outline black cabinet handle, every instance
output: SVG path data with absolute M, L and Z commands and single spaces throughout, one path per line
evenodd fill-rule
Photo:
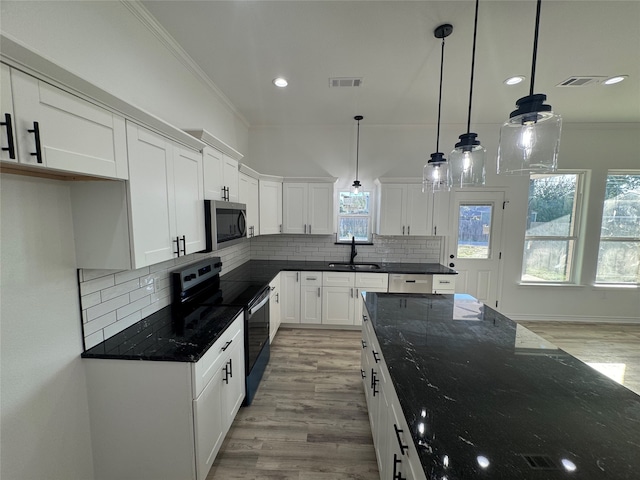
M 224 351 L 229 347 L 232 342 L 232 340 L 229 341 L 228 340 L 224 346 L 223 346 L 221 350 Z
M 405 455 L 405 450 L 409 451 L 408 450 L 408 446 L 403 444 L 399 434 L 403 432 L 403 430 L 398 428 L 396 424 L 394 422 L 394 428 L 398 443 L 400 450 L 402 455 Z
M 393 475 L 393 480 L 406 480 L 406 478 L 402 476 L 401 472 L 397 470 L 397 464 L 400 463 L 401 465 L 402 461 L 396 456 L 398 455 L 394 454 Z
M 185 255 L 186 255 L 186 237 L 184 234 L 181 239 L 183 243 L 182 254 Z
M 179 245 L 180 239 L 181 238 L 177 237 L 172 241 L 176 244 L 176 251 L 172 252 L 179 257 L 180 257 L 180 247 Z
M 233 377 L 232 360 L 233 359 L 229 359 L 229 374 L 231 378 Z
M 362 368 L 361 371 L 361 375 L 363 379 L 366 378 L 366 374 L 364 370 Z
M 374 356 L 375 363 L 379 363 L 380 362 L 379 353 L 374 350 L 372 350 L 373 358 Z
M 364 322 L 368 321 L 368 317 L 365 315 L 362 316 Z
M 5 122 L 0 122 L 0 125 L 6 126 L 8 147 L 2 147 L 2 151 L 9 151 L 9 159 L 16 159 L 15 152 L 15 148 L 13 134 L 13 129 L 11 116 L 9 113 L 5 113 Z
M 367 346 L 365 341 L 363 340 L 361 340 L 362 346 L 363 349 L 367 348 L 365 347 Z
M 371 387 L 373 391 L 373 395 L 374 397 L 380 392 L 377 390 L 376 389 L 379 382 L 379 381 L 376 377 L 375 371 L 376 370 L 372 369 L 372 376 Z
M 42 163 L 41 139 L 40 141 L 39 123 L 35 121 L 33 123 L 33 129 L 28 129 L 27 131 L 34 134 L 36 151 L 30 153 L 31 156 L 35 156 L 37 160 L 37 163 Z

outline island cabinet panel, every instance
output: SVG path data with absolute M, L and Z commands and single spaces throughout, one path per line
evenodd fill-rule
M 2 146 L 9 149 L 9 133 L 12 133 L 13 152 L 3 150 L 1 159 L 34 168 L 40 168 L 100 177 L 120 179 L 128 179 L 125 122 L 124 118 L 96 105 L 24 73 L 2 65 L 2 120 L 4 128 Z
M 244 317 L 242 312 L 197 362 L 157 361 L 90 358 L 83 359 L 87 381 L 95 475 L 96 480 L 132 479 L 141 480 L 175 479 L 188 480 L 205 480 L 217 453 L 245 395 L 244 358 Z
M 361 373 L 363 380 L 372 433 L 381 480 L 402 478 L 408 480 L 426 480 L 425 475 L 391 379 L 387 365 L 381 351 L 380 345 L 367 314 L 364 309 L 362 335 Z

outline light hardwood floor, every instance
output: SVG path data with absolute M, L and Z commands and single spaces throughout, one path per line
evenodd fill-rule
M 360 372 L 361 331 L 293 329 L 282 328 L 271 346 L 271 359 L 253 402 L 249 408 L 241 408 L 206 480 L 258 479 L 307 480 L 378 480 L 379 477 Z
M 599 368 L 607 370 L 619 378 L 625 386 L 640 395 L 640 324 L 586 323 L 562 322 L 518 322 L 560 348 L 586 363 L 600 364 Z
M 206 480 L 250 479 L 255 480 L 335 480 L 346 479 L 375 480 L 379 478 L 360 374 L 360 332 L 338 330 L 280 329 L 272 346 L 270 363 L 251 407 L 241 408 Z M 624 385 L 640 395 L 640 325 L 628 325 L 552 322 L 519 322 L 529 329 L 585 362 L 624 365 Z

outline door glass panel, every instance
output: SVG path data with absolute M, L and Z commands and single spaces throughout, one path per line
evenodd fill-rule
M 457 254 L 457 258 L 478 259 L 486 259 L 490 257 L 490 250 L 492 210 L 492 204 L 460 204 L 458 214 L 458 231 Z

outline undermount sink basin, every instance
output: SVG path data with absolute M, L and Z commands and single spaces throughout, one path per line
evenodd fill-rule
M 356 264 L 344 263 L 329 263 L 328 267 L 335 268 L 342 268 L 356 270 L 377 270 L 381 268 L 380 265 L 372 263 L 360 263 Z

